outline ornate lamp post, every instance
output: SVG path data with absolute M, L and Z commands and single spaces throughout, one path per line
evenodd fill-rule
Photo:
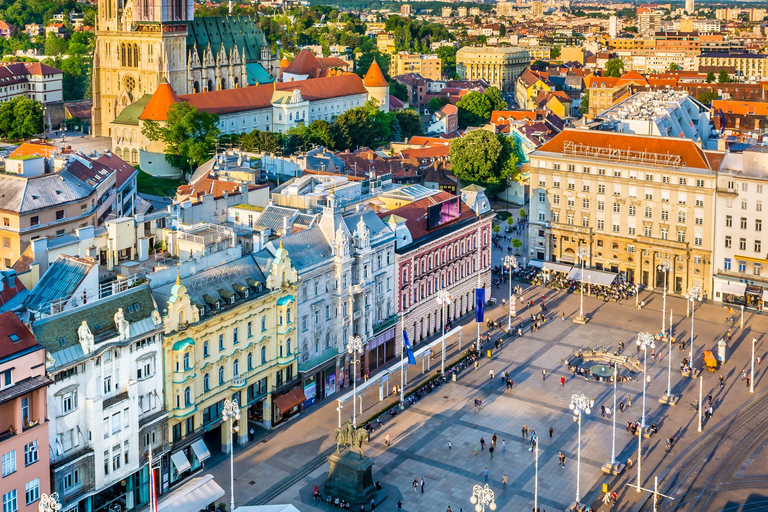
M 575 501 L 577 506 L 580 504 L 580 465 L 581 443 L 581 433 L 582 413 L 589 414 L 591 413 L 590 404 L 590 400 L 585 394 L 573 394 L 570 402 L 569 407 L 573 412 L 574 416 L 574 421 L 578 422 L 578 440 L 577 463 L 577 477 Z
M 452 300 L 451 295 L 445 290 L 438 290 L 436 300 L 441 307 L 442 313 L 442 329 L 441 352 L 441 375 L 445 375 L 445 334 L 446 312 L 446 306 L 450 304 Z
M 38 512 L 58 512 L 61 508 L 61 504 L 59 501 L 59 497 L 58 493 L 54 492 L 49 495 L 43 493 L 40 497 L 38 505 Z
M 584 246 L 580 246 L 577 251 L 576 255 L 579 259 L 581 264 L 580 283 L 580 313 L 578 318 L 573 320 L 581 323 L 585 322 L 583 311 L 583 307 L 584 275 L 584 263 L 585 259 L 589 257 L 589 252 L 588 248 Z
M 356 414 L 357 410 L 356 395 L 356 365 L 358 361 L 357 356 L 363 354 L 363 349 L 362 338 L 358 335 L 354 335 L 349 337 L 347 345 L 347 351 L 352 356 L 353 370 L 352 381 L 353 379 L 353 425 L 356 429 Z
M 476 485 L 473 488 L 473 493 L 469 501 L 475 506 L 475 512 L 485 512 L 485 508 L 487 505 L 492 512 L 497 508 L 494 499 L 494 494 L 487 484 L 483 487 Z
M 758 338 L 753 337 L 752 342 L 752 354 L 751 361 L 750 384 L 750 393 L 754 393 L 754 378 L 755 356 L 755 346 Z
M 230 487 L 231 499 L 230 506 L 231 510 L 235 510 L 234 489 L 234 476 L 233 461 L 234 457 L 233 432 L 237 432 L 238 427 L 234 425 L 234 421 L 240 419 L 240 408 L 237 400 L 232 400 L 226 399 L 223 407 L 222 418 L 224 422 L 226 422 L 231 419 L 233 423 L 229 429 L 230 459 Z
M 665 333 L 666 306 L 667 284 L 667 276 L 669 269 L 669 262 L 665 259 L 657 266 L 658 270 L 664 272 L 664 286 L 663 299 L 662 322 L 662 335 L 666 334 Z
M 692 286 L 689 290 L 685 297 L 690 301 L 691 307 L 691 320 L 692 318 L 691 327 L 690 347 L 689 362 L 690 360 L 691 375 L 693 375 L 694 369 L 694 348 L 693 344 L 694 340 L 694 330 L 695 308 L 696 300 L 701 301 L 702 300 L 700 287 L 696 286 Z
M 637 488 L 637 492 L 641 492 L 641 482 L 642 440 L 645 428 L 646 428 L 646 399 L 647 377 L 647 348 L 655 349 L 655 347 L 653 334 L 646 332 L 640 332 L 638 335 L 638 339 L 640 343 L 640 347 L 644 354 L 643 390 L 643 405 L 641 427 L 638 437 L 638 465 Z
M 516 257 L 512 255 L 507 255 L 504 259 L 504 264 L 509 271 L 509 300 L 508 323 L 508 331 L 511 332 L 512 328 L 512 303 L 513 299 L 512 294 L 512 274 L 513 270 L 517 268 L 518 263 Z

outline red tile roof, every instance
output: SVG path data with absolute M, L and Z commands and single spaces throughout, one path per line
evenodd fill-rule
M 12 299 L 19 293 L 25 289 L 25 287 L 18 277 L 19 276 L 14 276 L 14 282 L 13 286 L 9 286 L 4 282 L 0 291 L 0 306 L 5 304 Z M 4 276 L 0 275 L 0 279 L 4 279 Z M 2 317 L 0 315 L 0 320 Z
M 455 197 L 454 195 L 444 191 L 441 191 L 434 195 L 414 202 L 402 207 L 378 213 L 379 217 L 383 218 L 393 214 L 406 219 L 406 226 L 411 234 L 414 242 L 426 236 L 436 232 L 441 232 L 464 220 L 475 217 L 475 214 L 467 204 L 461 201 L 461 213 L 458 218 L 430 231 L 427 229 L 428 221 L 426 213 L 427 207 Z
M 389 85 L 385 78 L 381 69 L 378 64 L 374 59 L 365 76 L 363 82 L 366 87 L 384 87 Z
M 755 102 L 745 101 L 723 100 L 714 100 L 711 105 L 715 111 L 720 110 L 727 114 L 753 115 L 764 116 L 768 116 L 768 102 Z
M 225 192 L 231 196 L 241 194 L 241 183 L 232 181 L 220 180 L 214 173 L 210 173 L 206 176 L 199 179 L 192 184 L 182 185 L 177 189 L 177 197 L 180 200 L 187 199 L 200 200 L 205 195 L 212 195 L 216 198 L 223 197 Z M 260 185 L 248 184 L 248 191 L 260 189 L 269 185 Z
M 428 158 L 445 158 L 449 157 L 450 145 L 446 144 L 447 145 L 437 145 L 424 148 L 415 148 L 405 149 L 399 154 L 403 158 L 415 158 L 419 159 Z
M 7 312 L 0 315 L 0 357 L 6 357 L 21 351 L 38 345 L 37 341 L 34 336 L 30 331 L 13 312 Z
M 424 145 L 428 146 L 443 145 L 449 145 L 450 141 L 443 138 L 420 136 L 413 136 L 409 139 L 408 144 L 415 145 Z
M 181 101 L 179 97 L 169 83 L 164 78 L 157 88 L 139 117 L 139 119 L 145 120 L 162 121 L 167 120 L 167 112 L 171 105 Z
M 137 170 L 132 166 L 120 158 L 110 152 L 100 155 L 96 160 L 97 162 L 111 169 L 115 169 L 117 173 L 116 178 L 116 186 L 118 189 L 135 174 L 137 174 Z
M 687 168 L 712 169 L 711 165 L 703 151 L 691 140 L 682 138 L 638 135 L 608 132 L 600 132 L 598 137 L 594 131 L 566 129 L 538 148 L 540 152 L 563 153 L 567 142 L 589 146 L 621 151 L 625 150 L 677 156 L 681 157 L 681 166 Z
M 298 75 L 307 75 L 311 78 L 318 78 L 323 76 L 324 67 L 315 55 L 309 49 L 302 49 L 296 57 L 282 72 Z
M 359 94 L 363 94 L 367 92 L 359 76 L 350 73 L 337 76 L 325 77 L 307 80 L 262 85 L 184 95 L 179 98 L 199 109 L 218 115 L 235 112 L 265 108 L 271 107 L 271 100 L 274 90 L 285 91 L 299 90 L 303 98 L 310 101 Z
M 520 111 L 493 111 L 491 118 L 490 123 L 498 125 L 507 124 L 511 121 L 519 121 L 536 120 L 536 111 L 528 110 L 522 110 Z
M 438 111 L 443 113 L 448 116 L 453 115 L 457 115 L 458 113 L 458 107 L 449 103 L 445 105 Z
M 42 141 L 33 143 L 26 142 L 17 147 L 14 151 L 9 154 L 9 158 L 31 156 L 39 156 L 47 158 L 52 157 L 55 152 L 62 152 L 57 146 Z

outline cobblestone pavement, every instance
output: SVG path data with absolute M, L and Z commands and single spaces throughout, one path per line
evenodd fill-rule
M 642 292 L 647 307 L 639 311 L 630 300 L 618 304 L 585 297 L 583 306 L 590 321 L 582 326 L 570 321 L 578 314 L 579 295 L 526 286 L 525 301 L 548 295 L 550 318 L 539 331 L 509 342 L 489 360 L 483 358 L 480 370 L 463 372 L 458 381 L 443 385 L 377 429 L 365 454 L 374 457 L 374 479 L 382 482 L 389 494 L 378 510 L 396 510 L 397 500 L 402 500 L 404 510 L 444 510 L 450 505 L 455 512 L 474 508 L 469 502 L 472 486 L 484 482 L 485 467 L 500 511 L 530 510 L 533 505 L 535 462 L 520 428 L 525 424 L 540 437 L 539 474 L 539 507 L 543 510 L 565 510 L 576 498 L 577 426 L 568 407 L 572 393 L 582 393 L 595 400 L 595 409 L 582 423 L 581 484 L 582 503 L 592 503 L 596 510 L 610 510 L 601 502 L 603 482 L 620 495 L 615 510 L 640 510 L 649 495 L 627 486 L 628 481 L 636 485 L 636 468 L 618 477 L 604 476 L 599 468 L 611 458 L 612 422 L 600 415 L 600 404 L 613 405 L 613 387 L 565 373 L 560 361 L 577 347 L 605 345 L 614 348 L 619 340 L 627 341 L 626 354 L 634 354 L 634 337 L 638 331 L 657 331 L 661 329 L 662 299 L 659 293 Z M 715 414 L 698 434 L 696 416 L 689 405 L 698 394 L 698 380 L 684 378 L 675 370 L 687 352 L 672 351 L 672 393 L 683 396 L 675 408 L 658 404 L 667 387 L 667 347 L 657 347 L 662 354 L 648 365 L 647 422 L 659 424 L 660 432 L 643 443 L 642 487 L 652 487 L 654 475 L 662 477 L 660 486 L 685 495 L 698 486 L 699 478 L 712 478 L 704 471 L 689 471 L 682 480 L 664 473 L 671 467 L 697 467 L 688 455 L 712 443 L 722 444 L 723 453 L 713 452 L 714 459 L 725 456 L 728 422 L 748 400 L 760 400 L 767 383 L 760 370 L 756 373 L 756 395 L 751 395 L 741 379 L 741 370 L 749 364 L 751 338 L 758 337 L 757 353 L 765 359 L 768 343 L 764 336 L 768 319 L 748 311 L 743 330 L 736 327 L 727 363 L 717 374 L 704 373 L 704 397 L 713 391 Z M 235 452 L 235 504 L 293 503 L 302 511 L 331 509 L 328 505 L 313 502 L 310 495 L 314 484 L 322 486 L 328 468 L 326 457 L 334 450 L 333 433 L 339 419 L 335 400 L 328 400 L 254 443 Z M 641 417 L 643 384 L 637 380 L 619 384 L 619 398 L 631 397 L 633 405 L 617 415 L 616 448 L 617 460 L 637 459 L 637 439 L 626 433 L 624 425 Z M 695 342 L 699 361 L 703 350 L 716 350 L 716 343 L 726 333 L 725 310 L 717 304 L 703 303 L 696 309 Z M 685 317 L 685 299 L 667 296 L 667 309 L 672 308 L 674 334 L 688 340 L 691 320 Z M 362 418 L 384 408 L 387 403 L 380 403 L 377 386 L 364 394 Z M 207 469 L 229 493 L 229 461 Z M 516 386 L 510 391 L 488 377 L 491 369 L 498 375 L 508 369 Z M 482 436 L 489 443 L 494 432 L 499 440 L 492 460 L 487 449 L 473 453 Z M 476 330 L 471 317 L 464 322 L 464 349 Z M 409 384 L 425 378 L 419 366 L 409 368 Z M 459 354 L 455 335 L 447 344 L 448 359 Z M 412 491 L 413 478 L 425 478 L 425 493 Z M 489 310 L 489 317 L 505 320 L 507 312 L 498 307 Z M 667 452 L 664 439 L 672 434 L 678 442 Z M 504 285 L 492 293 L 499 300 L 507 294 Z M 474 398 L 484 400 L 482 411 L 473 410 Z M 558 466 L 558 451 L 566 455 L 565 469 Z M 389 432 L 393 445 L 386 449 L 382 438 Z M 716 473 L 714 463 L 705 459 L 707 471 Z M 716 381 L 721 372 L 726 384 L 721 390 Z M 508 474 L 508 486 L 502 489 L 502 475 Z M 755 419 L 746 429 L 763 424 Z M 745 496 L 743 489 L 728 499 Z M 343 410 L 344 421 L 351 415 L 349 409 Z M 566 376 L 565 386 L 560 386 L 560 375 Z M 745 475 L 764 464 L 745 469 Z M 741 456 L 735 462 L 749 459 L 751 455 Z M 502 439 L 506 440 L 506 452 L 501 449 Z M 525 308 L 517 314 L 529 315 Z M 541 370 L 548 370 L 544 381 Z

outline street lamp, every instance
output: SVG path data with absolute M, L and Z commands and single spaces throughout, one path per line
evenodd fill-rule
M 442 313 L 442 321 L 441 360 L 441 375 L 445 375 L 445 334 L 446 312 L 446 306 L 451 303 L 452 299 L 451 295 L 445 290 L 438 290 L 436 300 L 441 307 Z
M 578 440 L 577 463 L 577 472 L 576 495 L 575 501 L 577 506 L 580 504 L 580 466 L 581 444 L 581 433 L 582 413 L 589 414 L 591 413 L 590 404 L 590 400 L 585 394 L 573 394 L 570 401 L 569 408 L 573 411 L 574 419 L 578 424 Z
M 225 399 L 223 408 L 222 417 L 223 421 L 226 422 L 232 418 L 232 424 L 229 430 L 230 460 L 230 487 L 231 499 L 230 506 L 231 510 L 235 510 L 234 489 L 234 475 L 233 462 L 234 456 L 233 433 L 238 431 L 238 427 L 233 424 L 235 420 L 240 421 L 240 408 L 236 399 L 231 400 Z
M 755 356 L 755 346 L 758 338 L 753 337 L 752 342 L 752 350 L 751 363 L 750 386 L 750 393 L 754 393 L 754 378 Z
M 61 508 L 61 503 L 58 501 L 59 497 L 58 493 L 54 492 L 49 495 L 44 493 L 40 495 L 38 506 L 38 512 L 58 512 Z
M 539 447 L 539 440 L 538 436 L 535 436 L 535 470 L 534 503 L 534 510 L 538 510 L 538 469 Z
M 358 335 L 353 335 L 349 337 L 347 348 L 348 353 L 352 356 L 353 370 L 352 381 L 353 379 L 353 425 L 356 429 L 356 413 L 357 409 L 356 398 L 356 372 L 357 356 L 358 354 L 362 355 L 363 351 L 363 346 L 361 337 Z
M 691 375 L 693 375 L 694 367 L 694 349 L 693 345 L 694 339 L 694 329 L 695 307 L 695 303 L 702 300 L 700 287 L 696 286 L 692 286 L 686 295 L 686 298 L 690 301 L 691 307 L 691 317 L 692 321 L 691 326 L 690 349 L 689 360 L 690 361 Z
M 580 246 L 577 251 L 576 255 L 580 260 L 581 264 L 580 283 L 580 312 L 579 316 L 576 320 L 583 323 L 585 321 L 583 312 L 583 308 L 584 274 L 584 263 L 585 259 L 589 257 L 589 252 L 588 248 L 584 246 Z
M 513 301 L 512 292 L 512 274 L 513 270 L 517 268 L 518 263 L 516 257 L 512 255 L 507 255 L 504 259 L 504 264 L 509 271 L 509 299 L 508 322 L 508 332 L 511 332 L 512 328 L 512 299 Z
M 655 347 L 653 334 L 646 332 L 639 332 L 638 337 L 639 345 L 644 354 L 643 388 L 643 405 L 641 425 L 640 431 L 638 437 L 638 465 L 637 488 L 637 492 L 641 492 L 641 480 L 642 440 L 645 428 L 646 428 L 646 412 L 647 364 L 647 348 L 655 349 Z
M 475 512 L 484 512 L 487 505 L 492 512 L 497 508 L 494 499 L 494 493 L 486 483 L 485 486 L 475 485 L 473 488 L 473 493 L 469 501 L 475 506 Z
M 669 262 L 665 259 L 657 266 L 658 270 L 664 272 L 664 286 L 663 299 L 662 322 L 662 336 L 665 332 L 665 323 L 666 315 L 665 317 L 666 307 L 667 283 L 667 274 L 669 270 Z

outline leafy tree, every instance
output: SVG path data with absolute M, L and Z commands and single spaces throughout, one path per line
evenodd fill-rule
M 448 97 L 444 96 L 434 97 L 429 100 L 427 104 L 427 108 L 431 111 L 434 112 L 438 110 L 450 102 Z
M 25 139 L 44 131 L 44 115 L 42 106 L 40 102 L 29 99 L 23 96 L 18 96 L 4 103 L 0 104 L 0 136 L 9 140 L 16 140 Z
M 172 165 L 185 171 L 190 171 L 208 160 L 215 147 L 217 138 L 219 134 L 218 123 L 218 116 L 197 110 L 194 106 L 182 102 L 171 105 L 167 113 L 167 120 L 162 123 L 149 120 L 145 121 L 142 132 L 149 140 L 163 142 L 165 146 L 165 159 Z
M 680 68 L 677 64 L 673 62 L 674 63 L 670 63 L 669 67 L 669 71 L 676 71 L 680 70 Z
M 552 59 L 556 59 L 560 56 L 561 52 L 561 48 L 558 46 L 553 46 L 550 50 L 550 58 Z
M 713 71 L 709 71 L 707 74 L 706 81 L 707 83 L 711 83 L 715 82 L 716 79 L 715 74 Z
M 701 103 L 707 105 L 711 105 L 712 101 L 718 98 L 719 94 L 713 90 L 708 92 L 704 92 L 698 95 L 697 100 Z
M 731 81 L 728 72 L 725 70 L 721 70 L 718 75 L 718 82 L 721 83 L 728 83 Z
M 497 234 L 501 231 L 501 227 L 498 225 L 494 225 L 492 229 L 495 234 Z
M 499 36 L 501 37 L 505 37 L 506 35 L 506 28 L 504 24 L 501 24 L 499 30 Z
M 610 77 L 620 77 L 622 74 L 624 68 L 624 64 L 622 60 L 618 58 L 615 58 L 610 60 L 606 63 L 604 72 L 605 76 Z
M 514 219 L 511 213 L 508 218 L 507 216 L 506 223 L 511 227 L 514 223 Z
M 584 115 L 588 114 L 589 110 L 589 95 L 588 91 L 581 95 L 580 102 L 579 110 L 582 115 Z
M 423 135 L 423 124 L 419 115 L 415 110 L 403 110 L 395 113 L 395 119 L 399 126 L 401 133 L 403 139 L 409 139 L 413 136 Z
M 480 15 L 476 15 L 473 20 L 475 25 L 477 26 L 481 25 L 481 20 L 479 16 Z
M 523 244 L 521 240 L 514 238 L 511 242 L 513 248 L 517 250 L 519 250 L 521 247 L 522 249 Z
M 491 114 L 494 110 L 504 110 L 508 107 L 497 87 L 490 87 L 483 93 L 473 91 L 465 95 L 456 104 L 459 110 L 459 125 L 462 129 L 468 126 L 478 126 L 485 123 L 490 120 Z
M 348 149 L 355 149 L 358 147 L 367 147 L 371 145 L 375 139 L 373 123 L 367 110 L 363 107 L 358 107 L 346 111 L 339 115 L 334 122 L 335 144 L 337 149 L 341 150 Z
M 44 49 L 46 55 L 55 56 L 67 53 L 68 43 L 66 39 L 58 37 L 51 33 L 49 33 L 46 38 L 45 43 L 45 51 Z
M 478 183 L 486 187 L 490 197 L 495 196 L 505 185 L 509 179 L 514 177 L 518 171 L 514 145 L 513 140 L 503 135 L 497 135 L 489 131 L 480 129 L 469 132 L 464 137 L 453 139 L 450 148 L 450 156 L 453 173 L 463 182 Z
M 456 57 L 457 49 L 453 46 L 443 46 L 436 49 L 435 53 L 440 59 L 442 72 L 448 74 L 449 76 L 455 73 L 456 63 Z
M 408 91 L 407 87 L 403 84 L 395 80 L 389 80 L 390 90 L 390 94 L 394 96 L 404 102 L 408 102 Z
M 332 125 L 324 120 L 314 120 L 309 126 L 309 135 L 308 142 L 312 144 L 323 146 L 330 149 L 334 149 L 335 145 L 335 140 Z
M 638 32 L 638 27 L 636 26 L 626 26 L 628 27 L 624 27 L 623 30 L 628 33 L 632 33 L 637 34 Z

